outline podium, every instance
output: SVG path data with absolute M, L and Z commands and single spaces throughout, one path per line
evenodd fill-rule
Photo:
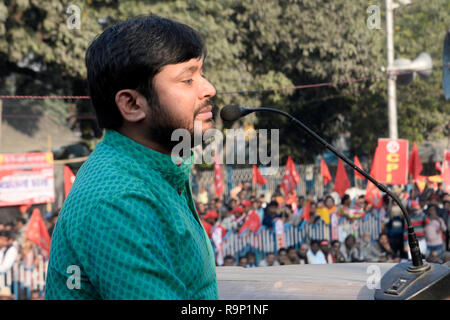
M 388 270 L 393 267 L 395 263 L 341 263 L 337 264 L 313 265 L 290 265 L 271 267 L 244 268 L 235 266 L 231 267 L 217 267 L 216 270 L 218 283 L 219 299 L 224 300 L 338 300 L 346 299 L 351 300 L 373 300 L 376 284 Z

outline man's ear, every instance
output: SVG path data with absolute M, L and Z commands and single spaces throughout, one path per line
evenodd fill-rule
M 115 102 L 117 106 L 125 121 L 132 122 L 138 122 L 146 118 L 148 108 L 147 103 L 147 99 L 141 94 L 135 90 L 128 89 L 124 89 L 117 92 L 115 98 Z

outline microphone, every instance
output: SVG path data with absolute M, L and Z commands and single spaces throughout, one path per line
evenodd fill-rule
M 376 180 L 344 155 L 296 118 L 285 112 L 277 109 L 267 108 L 251 108 L 235 105 L 228 105 L 223 107 L 220 113 L 221 118 L 225 121 L 234 121 L 252 112 L 263 111 L 271 112 L 281 114 L 287 117 L 299 125 L 305 131 L 355 170 L 361 174 L 371 182 L 379 189 L 390 196 L 399 206 L 403 214 L 407 224 L 408 232 L 408 241 L 411 254 L 411 262 L 399 263 L 388 271 L 383 277 L 380 283 L 380 288 L 375 290 L 374 298 L 378 300 L 430 299 L 441 299 L 450 298 L 450 266 L 424 262 L 422 258 L 418 241 L 410 218 L 405 207 L 398 197 L 385 186 Z

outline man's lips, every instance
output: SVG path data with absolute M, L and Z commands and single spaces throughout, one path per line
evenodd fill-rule
M 207 120 L 212 118 L 213 116 L 212 111 L 212 107 L 213 106 L 209 105 L 207 106 L 206 106 L 201 109 L 200 110 L 196 116 L 195 119 L 202 120 Z

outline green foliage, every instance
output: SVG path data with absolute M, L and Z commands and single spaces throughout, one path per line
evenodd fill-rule
M 277 107 L 291 113 L 328 140 L 333 140 L 343 133 L 351 135 L 350 143 L 351 152 L 360 156 L 372 154 L 378 138 L 388 136 L 386 84 L 380 67 L 386 66 L 384 8 L 384 1 L 311 0 L 224 0 L 218 1 L 196 0 L 147 1 L 129 0 L 80 0 L 76 1 L 30 0 L 0 0 L 0 93 L 11 93 L 9 82 L 14 79 L 13 93 L 40 95 L 52 94 L 71 95 L 87 95 L 84 55 L 90 41 L 106 27 L 129 17 L 144 14 L 156 14 L 183 22 L 198 30 L 205 37 L 208 49 L 208 56 L 205 62 L 205 74 L 218 91 L 215 101 L 217 106 L 233 103 L 253 107 L 264 106 Z M 441 87 L 442 71 L 442 44 L 450 19 L 450 2 L 446 0 L 414 1 L 412 6 L 395 9 L 395 56 L 413 59 L 422 51 L 430 53 L 436 66 L 429 81 L 417 79 L 410 85 L 397 88 L 399 128 L 400 138 L 419 141 L 449 136 L 450 104 L 444 100 Z M 256 123 L 256 128 L 274 128 L 274 124 L 279 127 L 281 142 L 280 150 L 284 161 L 289 153 L 297 161 L 310 162 L 325 149 L 287 120 L 270 114 L 254 114 L 240 121 Z M 335 82 L 362 78 L 371 80 L 356 83 L 297 90 L 266 91 L 267 89 L 323 82 Z M 368 16 L 366 9 L 371 4 L 380 5 L 382 29 L 367 29 L 366 22 Z M 81 9 L 81 26 L 80 30 L 68 28 L 67 21 L 74 12 L 67 12 L 72 3 Z M 68 110 L 57 110 L 57 104 L 49 103 L 47 112 L 63 119 Z M 240 94 L 228 94 L 240 90 L 263 90 L 258 93 Z M 78 105 L 79 112 L 86 113 L 88 107 L 81 101 Z

